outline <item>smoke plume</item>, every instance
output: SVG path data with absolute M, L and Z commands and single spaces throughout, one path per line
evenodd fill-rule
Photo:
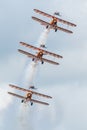
M 23 130 L 30 130 L 28 129 L 32 130 L 31 129 L 33 130 L 33 124 L 31 123 L 33 123 L 32 119 L 33 121 L 32 115 L 33 117 L 32 113 L 33 114 L 31 110 L 32 109 L 30 105 L 29 107 L 28 104 L 24 104 L 20 106 L 20 111 L 19 115 L 20 119 L 19 118 L 20 122 L 20 129 Z M 29 63 L 27 67 L 26 67 L 24 79 L 24 83 L 26 87 L 27 88 L 28 88 L 32 85 L 33 85 L 34 80 L 37 70 L 38 64 L 40 63 L 32 61 L 30 64 Z M 45 45 L 46 43 L 47 38 L 50 30 L 49 29 L 45 29 L 42 34 L 41 33 L 38 43 L 37 47 L 38 45 L 40 48 L 41 45 Z
M 45 45 L 48 37 L 48 35 L 50 31 L 49 27 L 48 29 L 45 29 L 40 36 L 40 37 L 38 41 L 38 45 L 41 46 Z
M 34 80 L 38 67 L 37 69 L 38 65 L 38 62 L 36 62 L 32 61 L 32 62 L 28 64 L 25 71 L 24 84 L 26 87 L 27 88 L 28 88 L 33 85 Z
M 7 92 L 11 90 L 12 89 L 8 87 L 7 88 L 8 84 L 2 84 L 2 86 L 1 84 L 2 88 L 0 88 L 0 111 L 2 111 L 7 108 L 12 101 L 12 98 Z

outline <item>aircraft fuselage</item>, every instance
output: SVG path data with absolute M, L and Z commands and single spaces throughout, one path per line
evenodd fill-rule
M 40 50 L 37 54 L 37 58 L 42 58 L 43 54 L 42 50 L 41 52 Z
M 54 17 L 50 23 L 50 24 L 54 26 L 57 25 L 57 19 L 55 18 Z

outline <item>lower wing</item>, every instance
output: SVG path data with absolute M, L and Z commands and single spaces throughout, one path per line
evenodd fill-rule
M 63 28 L 56 26 L 51 28 L 54 28 L 55 30 L 55 28 L 64 32 L 69 33 L 73 33 L 73 32 L 64 28 Z
M 36 56 L 28 52 L 18 49 L 19 52 L 24 54 L 31 58 L 35 58 L 39 60 L 40 61 L 48 62 L 48 63 L 56 65 L 59 65 L 59 63 L 53 61 L 43 58 L 39 58 Z
M 54 26 L 51 24 L 40 19 L 35 17 L 32 17 L 32 19 L 41 23 L 41 25 L 48 26 L 50 26 L 51 29 L 57 29 L 67 33 L 73 33 L 73 32 L 64 28 L 58 27 L 59 26 Z
M 14 93 L 10 92 L 7 93 L 9 94 L 16 97 L 23 99 L 25 99 L 25 97 Z
M 41 104 L 46 105 L 50 105 L 48 103 L 36 100 L 32 99 L 27 100 L 29 99 L 27 99 L 23 96 L 10 92 L 7 93 L 9 94 L 16 97 L 26 100 L 24 101 L 27 102 L 32 101 L 32 102 Z
M 57 54 L 50 52 L 46 50 L 44 50 L 40 48 L 33 46 L 24 42 L 20 42 L 21 45 L 26 47 L 31 48 L 35 50 L 41 51 L 45 54 L 50 55 L 57 58 L 63 58 L 63 57 Z
M 42 61 L 50 63 L 50 64 L 59 65 L 59 63 L 54 61 L 43 58 L 41 58 Z
M 42 20 L 38 18 L 32 16 L 32 19 L 40 23 L 42 23 L 40 24 L 45 26 L 49 25 L 49 23 Z
M 29 100 L 35 103 L 43 104 L 44 105 L 50 105 L 48 103 L 37 100 L 31 99 Z

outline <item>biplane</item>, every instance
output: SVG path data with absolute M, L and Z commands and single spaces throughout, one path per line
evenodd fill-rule
M 45 105 L 49 105 L 49 103 L 44 102 L 37 100 L 33 99 L 32 96 L 34 94 L 38 96 L 41 96 L 47 98 L 51 98 L 53 97 L 43 94 L 33 91 L 23 88 L 19 87 L 15 85 L 9 84 L 10 87 L 20 90 L 26 92 L 26 96 L 22 96 L 18 94 L 10 92 L 7 93 L 11 95 L 22 99 L 21 102 L 21 103 L 25 103 L 30 102 L 32 106 L 34 104 L 32 103 L 37 103 Z
M 43 58 L 43 55 L 48 55 L 58 58 L 63 58 L 63 57 L 59 55 L 45 50 L 31 45 L 24 42 L 20 42 L 21 45 L 26 47 L 31 48 L 37 51 L 36 54 L 36 55 L 30 53 L 20 49 L 18 49 L 19 52 L 24 54 L 31 58 L 32 58 L 33 61 L 38 62 L 36 61 L 41 61 L 42 65 L 44 62 L 47 62 L 51 64 L 58 65 L 59 65 L 59 63 L 48 59 Z
M 40 23 L 42 23 L 40 24 L 46 26 L 46 28 L 53 29 L 54 29 L 56 33 L 57 30 L 60 30 L 67 33 L 73 33 L 73 32 L 64 28 L 57 26 L 57 22 L 58 24 L 59 22 L 67 25 L 75 27 L 77 25 L 75 24 L 74 24 L 65 20 L 61 19 L 57 17 L 55 17 L 55 12 L 54 15 L 51 15 L 37 9 L 34 9 L 35 12 L 45 16 L 49 18 L 52 18 L 51 22 L 47 22 L 40 19 L 36 17 L 32 17 L 32 19 Z

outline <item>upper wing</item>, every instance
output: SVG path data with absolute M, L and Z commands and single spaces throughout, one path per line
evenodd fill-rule
M 47 51 L 37 47 L 31 45 L 23 42 L 20 42 L 20 44 L 26 47 L 31 48 L 35 50 L 37 50 L 43 52 L 45 54 L 47 54 L 53 56 L 57 58 L 63 58 L 63 57 L 57 54 Z
M 27 92 L 31 92 L 33 94 L 41 96 L 48 98 L 53 98 L 50 96 L 46 95 L 33 91 L 23 88 L 21 88 L 15 85 L 9 84 L 10 87 L 20 90 Z M 24 98 L 24 97 L 23 96 L 23 98 Z
M 10 92 L 7 93 L 13 96 L 15 96 L 22 99 L 25 99 L 25 97 L 14 93 Z
M 44 12 L 37 9 L 34 9 L 35 12 L 48 17 L 51 18 L 53 18 L 53 16 Z
M 44 61 L 50 63 L 50 64 L 59 65 L 59 63 L 55 62 L 54 61 L 43 58 L 39 58 L 36 56 L 28 52 L 18 49 L 19 52 L 24 54 L 31 58 L 35 58 L 39 60 L 37 61 Z
M 28 99 L 30 100 L 26 100 L 26 102 L 31 101 L 35 103 L 37 103 L 45 105 L 50 105 L 48 103 L 36 100 L 32 99 Z M 23 99 L 25 99 L 25 97 L 11 92 L 8 92 L 8 94 L 9 94 L 16 97 Z
M 50 28 L 53 29 L 57 28 L 59 30 L 63 31 L 67 33 L 74 33 L 71 31 L 57 26 L 53 26 L 53 25 L 38 18 L 34 17 L 32 17 L 32 19 L 37 21 L 41 23 L 41 25 L 48 26 L 46 25 L 50 25 Z
M 41 14 L 50 18 L 56 18 L 58 22 L 61 22 L 68 25 L 73 26 L 74 26 L 75 28 L 76 24 L 74 24 L 65 20 L 61 19 L 51 15 L 39 10 L 35 9 L 34 10 L 35 12 Z

